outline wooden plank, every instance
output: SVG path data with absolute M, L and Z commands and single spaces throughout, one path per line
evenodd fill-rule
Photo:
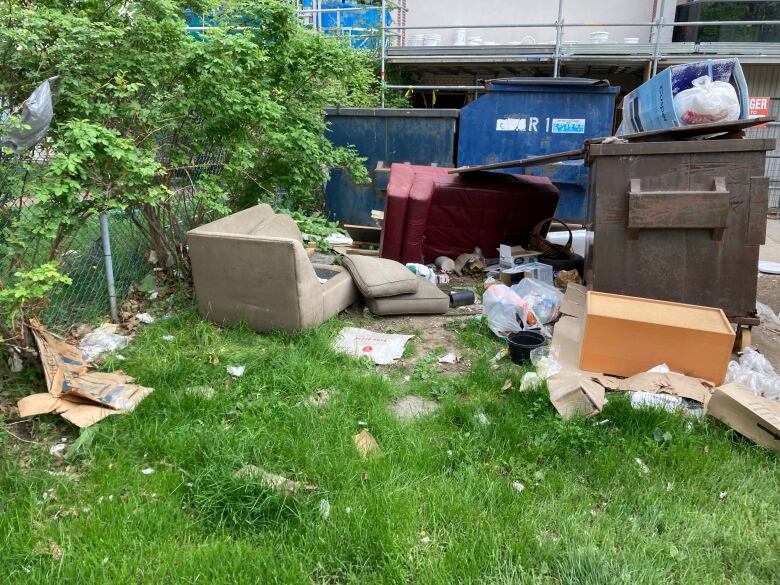
M 748 218 L 748 226 L 746 238 L 746 244 L 750 246 L 759 246 L 764 244 L 766 239 L 766 216 L 768 205 L 769 177 L 765 176 L 752 176 L 750 180 L 749 207 Z
M 343 228 L 347 231 L 349 235 L 355 242 L 359 242 L 371 244 L 378 244 L 381 237 L 382 227 L 347 224 L 343 224 Z

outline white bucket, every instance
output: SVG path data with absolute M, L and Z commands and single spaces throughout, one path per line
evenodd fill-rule
M 463 28 L 456 28 L 453 32 L 453 46 L 466 46 L 466 41 L 467 29 Z
M 423 34 L 412 34 L 407 37 L 407 46 L 418 47 L 423 46 L 424 36 Z
M 639 38 L 635 37 L 628 37 L 623 39 L 624 43 L 627 44 L 638 44 L 639 42 Z
M 595 44 L 601 44 L 609 42 L 609 32 L 605 31 L 598 31 L 596 32 L 590 32 L 590 38 L 591 42 Z
M 441 34 L 425 34 L 423 38 L 423 46 L 439 46 L 441 39 Z

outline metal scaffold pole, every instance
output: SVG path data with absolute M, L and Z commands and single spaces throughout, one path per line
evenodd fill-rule
M 386 74 L 386 0 L 382 0 L 381 5 L 380 23 L 381 31 L 381 49 L 380 47 L 381 54 L 380 75 L 381 107 L 385 108 L 385 96 Z
M 665 5 L 665 0 L 661 0 L 659 9 L 656 15 L 655 28 L 655 41 L 652 66 L 652 76 L 656 75 L 658 67 L 658 64 L 660 57 L 661 33 L 663 29 Z
M 563 21 L 562 17 L 563 13 L 563 4 L 564 0 L 558 0 L 558 15 L 556 23 L 556 39 L 555 46 L 554 69 L 554 77 L 559 77 L 560 65 L 561 50 L 563 31 Z

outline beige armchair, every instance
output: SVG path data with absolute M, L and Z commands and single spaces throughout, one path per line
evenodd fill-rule
M 257 331 L 283 330 L 288 331 L 300 330 L 321 324 L 359 299 L 358 292 L 349 273 L 340 266 L 312 265 L 304 248 L 301 234 L 295 222 L 288 216 L 275 213 L 270 206 L 262 204 L 188 231 L 188 245 L 199 312 L 206 318 L 219 324 L 246 321 Z

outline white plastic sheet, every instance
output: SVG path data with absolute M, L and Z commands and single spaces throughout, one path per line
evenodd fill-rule
M 773 367 L 763 355 L 751 348 L 746 348 L 738 361 L 733 361 L 729 363 L 725 381 L 728 383 L 735 382 L 743 384 L 755 394 L 773 400 L 780 400 L 780 379 Z
M 534 329 L 540 327 L 539 317 L 535 314 L 530 304 L 525 301 L 514 291 L 505 285 L 496 285 L 488 287 L 483 296 L 483 315 L 487 317 L 489 328 L 497 335 L 502 337 L 527 329 Z

